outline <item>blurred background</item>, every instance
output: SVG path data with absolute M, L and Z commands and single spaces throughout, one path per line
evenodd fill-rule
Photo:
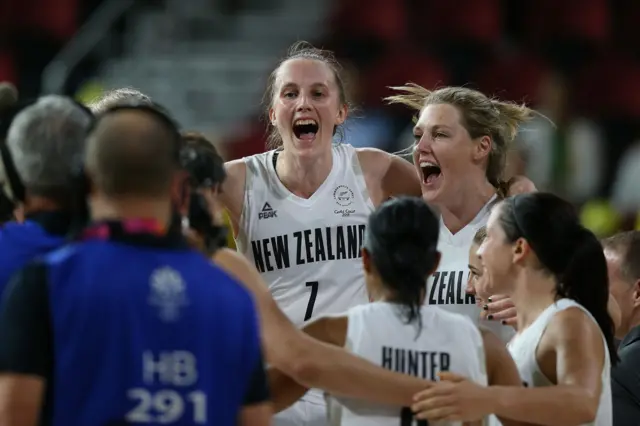
M 262 96 L 268 74 L 295 40 L 305 40 L 335 52 L 344 67 L 351 97 L 359 109 L 347 123 L 345 141 L 359 147 L 369 146 L 395 152 L 411 145 L 411 111 L 382 105 L 381 99 L 391 93 L 387 87 L 412 81 L 430 89 L 446 85 L 466 85 L 503 99 L 527 103 L 550 119 L 540 117 L 521 130 L 509 162 L 509 174 L 526 174 L 540 188 L 565 196 L 581 208 L 584 223 L 601 236 L 640 225 L 640 0 L 103 0 L 0 0 L 0 81 L 14 81 L 25 98 L 46 93 L 66 93 L 88 103 L 104 90 L 122 87 L 137 88 L 171 109 L 186 129 L 202 131 L 212 139 L 229 160 L 265 150 Z

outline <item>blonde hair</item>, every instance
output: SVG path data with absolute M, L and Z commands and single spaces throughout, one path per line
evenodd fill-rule
M 390 104 L 401 104 L 418 111 L 431 104 L 449 104 L 454 106 L 460 111 L 462 118 L 462 124 L 473 139 L 484 136 L 489 136 L 493 142 L 487 165 L 486 176 L 488 181 L 497 189 L 502 197 L 507 195 L 508 186 L 503 179 L 507 156 L 510 147 L 517 135 L 519 126 L 523 123 L 533 118 L 536 112 L 524 105 L 493 99 L 478 91 L 462 87 L 446 87 L 431 91 L 413 83 L 408 83 L 403 86 L 390 88 L 400 93 L 384 99 Z

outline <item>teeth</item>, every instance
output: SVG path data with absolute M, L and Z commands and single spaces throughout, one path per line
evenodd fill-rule
M 299 119 L 301 120 L 296 120 L 294 123 L 294 125 L 317 125 L 317 123 L 315 120 L 311 119 Z
M 424 161 L 423 162 L 419 162 L 421 163 L 419 164 L 421 168 L 428 167 L 439 167 L 438 165 L 432 162 Z

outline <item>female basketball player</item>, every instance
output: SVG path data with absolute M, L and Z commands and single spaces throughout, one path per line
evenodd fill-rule
M 510 299 L 504 295 L 491 295 L 484 292 L 484 288 L 483 280 L 489 279 L 488 275 L 484 273 L 481 258 L 476 254 L 479 248 L 486 237 L 486 227 L 482 226 L 475 234 L 469 251 L 469 276 L 467 286 L 467 293 L 475 295 L 476 305 L 482 308 L 481 314 L 481 318 L 491 321 L 499 321 L 504 325 L 515 326 L 517 314 Z
M 386 202 L 370 216 L 364 244 L 362 261 L 365 273 L 367 291 L 372 303 L 355 307 L 340 315 L 320 318 L 305 327 L 304 331 L 316 338 L 340 347 L 388 369 L 433 380 L 439 371 L 455 372 L 481 385 L 488 383 L 516 386 L 521 384 L 514 364 L 500 340 L 490 332 L 482 332 L 466 318 L 424 303 L 427 277 L 436 269 L 441 254 L 437 251 L 439 227 L 438 219 L 431 209 L 420 198 L 400 197 Z M 410 410 L 370 404 L 337 397 L 332 399 L 329 412 L 330 424 L 348 425 L 353 424 L 383 426 L 411 425 L 413 421 Z M 273 395 L 277 410 L 305 391 L 279 377 L 272 382 Z M 270 371 L 272 380 L 277 376 Z
M 296 43 L 270 76 L 265 98 L 272 151 L 228 163 L 226 167 L 228 178 L 221 191 L 221 199 L 229 211 L 236 236 L 237 247 L 260 271 L 278 305 L 295 324 L 300 326 L 321 314 L 343 312 L 353 306 L 367 302 L 360 256 L 366 221 L 373 209 L 389 197 L 404 194 L 420 195 L 420 186 L 415 170 L 410 163 L 401 158 L 376 149 L 355 149 L 349 145 L 333 143 L 334 134 L 339 134 L 349 112 L 348 99 L 338 64 L 331 54 L 304 43 Z M 325 425 L 324 400 L 320 392 L 309 392 L 301 403 L 275 419 L 276 424 Z
M 261 325 L 266 361 L 305 386 L 315 386 L 339 394 L 383 404 L 406 405 L 410 403 L 414 394 L 430 384 L 425 381 L 414 377 L 385 370 L 347 352 L 312 339 L 292 324 L 278 307 L 263 280 L 252 265 L 242 256 L 234 251 L 223 248 L 222 227 L 214 218 L 219 206 L 216 201 L 217 188 L 224 182 L 225 176 L 220 157 L 203 135 L 189 133 L 183 137 L 182 163 L 189 175 L 191 194 L 198 193 L 206 202 L 195 206 L 188 200 L 184 199 L 181 214 L 189 218 L 189 239 L 219 266 L 234 276 L 254 295 L 261 319 Z M 193 209 L 201 209 L 205 204 L 208 210 L 194 214 Z M 208 225 L 201 220 L 193 220 L 206 215 L 208 219 Z
M 466 292 L 470 294 L 473 294 L 477 305 L 481 307 L 488 301 L 489 295 L 485 294 L 483 288 L 482 280 L 487 278 L 483 274 L 483 266 L 480 258 L 477 254 L 477 251 L 486 237 L 486 227 L 482 226 L 476 233 L 473 238 L 469 251 L 469 273 Z
M 465 283 L 469 274 L 468 263 L 468 254 L 475 232 L 486 223 L 492 202 L 505 196 L 509 185 L 504 183 L 503 178 L 508 148 L 515 138 L 519 125 L 532 117 L 534 112 L 527 107 L 492 99 L 477 91 L 459 87 L 447 87 L 433 91 L 411 84 L 396 88 L 399 94 L 388 98 L 389 103 L 401 103 L 420 112 L 414 131 L 416 142 L 413 158 L 417 172 L 420 177 L 423 198 L 441 211 L 442 221 L 439 250 L 443 253 L 442 261 L 429 283 L 427 300 L 429 304 L 442 305 L 445 309 L 466 315 L 476 322 L 480 321 L 480 308 L 476 305 L 473 295 L 465 294 Z M 506 343 L 513 334 L 511 327 L 504 327 L 498 322 L 481 322 L 500 335 Z M 525 191 L 536 189 L 529 181 L 521 177 L 512 188 Z
M 420 418 L 465 420 L 478 418 L 490 413 L 512 419 L 543 425 L 569 425 L 588 424 L 598 426 L 608 426 L 612 424 L 610 378 L 610 364 L 615 364 L 617 357 L 613 339 L 613 323 L 607 311 L 608 291 L 607 267 L 602 247 L 594 235 L 582 227 L 571 204 L 551 194 L 538 193 L 517 196 L 503 201 L 492 211 L 487 228 L 487 237 L 478 252 L 491 279 L 482 281 L 491 293 L 505 293 L 511 297 L 518 312 L 518 335 L 509 343 L 509 349 L 517 365 L 522 379 L 529 388 L 490 387 L 483 388 L 457 378 L 454 383 L 444 383 L 421 393 L 414 407 Z

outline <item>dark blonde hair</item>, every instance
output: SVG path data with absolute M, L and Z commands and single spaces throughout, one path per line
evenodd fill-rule
M 473 238 L 473 244 L 477 245 L 481 245 L 484 241 L 487 235 L 487 231 L 485 225 L 477 230 Z
M 263 104 L 265 107 L 266 122 L 268 123 L 268 129 L 267 148 L 272 149 L 279 148 L 282 144 L 282 140 L 276 127 L 272 125 L 269 117 L 269 113 L 276 95 L 276 81 L 278 72 L 284 63 L 290 60 L 297 59 L 305 59 L 318 61 L 327 65 L 334 75 L 335 82 L 339 92 L 339 100 L 342 105 L 350 106 L 347 93 L 345 89 L 345 81 L 342 75 L 342 67 L 331 51 L 320 49 L 305 41 L 298 41 L 291 46 L 283 59 L 281 59 L 277 66 L 271 73 L 268 78 L 267 87 L 263 96 Z M 343 132 L 339 125 L 334 128 L 334 135 L 337 133 L 341 139 L 343 136 Z
M 473 140 L 483 136 L 489 136 L 493 142 L 487 165 L 486 175 L 487 179 L 498 191 L 501 197 L 507 196 L 508 184 L 504 182 L 503 175 L 510 146 L 516 137 L 520 125 L 534 117 L 536 112 L 524 105 L 501 101 L 493 99 L 478 91 L 462 87 L 446 87 L 431 91 L 413 83 L 408 83 L 404 86 L 390 88 L 400 93 L 385 99 L 389 104 L 402 104 L 420 112 L 426 105 L 439 104 L 450 104 L 459 110 L 462 117 L 462 124 Z

